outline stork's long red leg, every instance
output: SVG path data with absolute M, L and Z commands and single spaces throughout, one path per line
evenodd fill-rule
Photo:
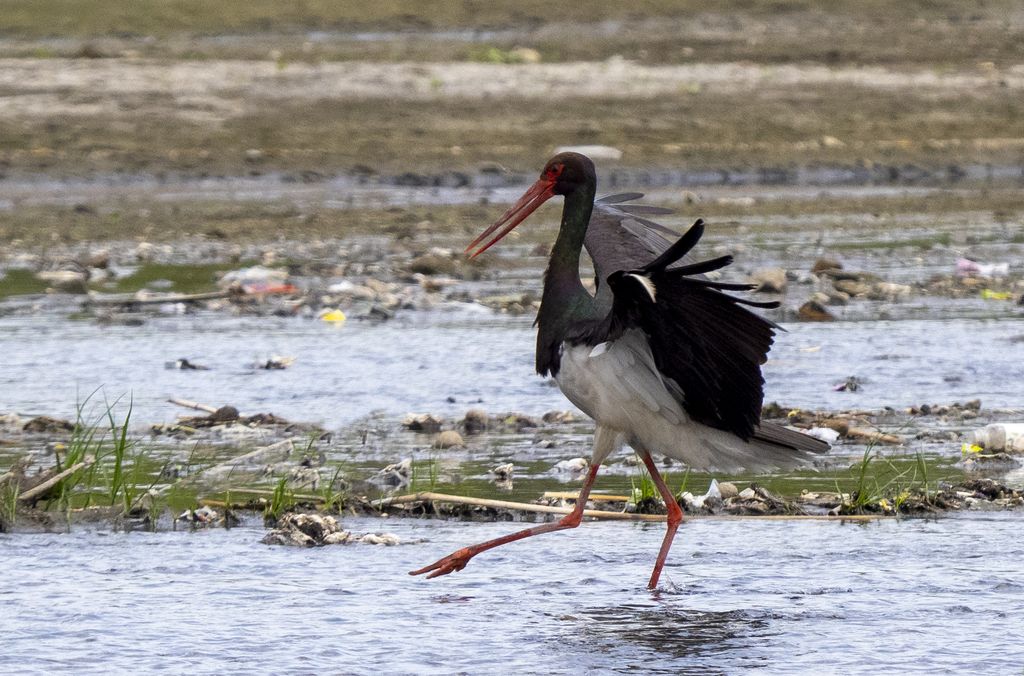
M 599 464 L 594 464 L 590 468 L 587 476 L 582 486 L 573 511 L 557 521 L 526 529 L 515 533 L 461 549 L 423 568 L 410 572 L 410 575 L 417 575 L 429 572 L 428 579 L 458 571 L 464 568 L 470 559 L 483 551 L 534 535 L 577 527 L 581 523 L 584 509 L 599 468 Z
M 668 554 L 671 548 L 675 533 L 682 520 L 683 515 L 674 495 L 662 478 L 651 456 L 647 451 L 642 451 L 641 457 L 649 473 L 664 501 L 667 509 L 667 530 L 648 585 L 648 589 L 655 589 L 657 585 Z

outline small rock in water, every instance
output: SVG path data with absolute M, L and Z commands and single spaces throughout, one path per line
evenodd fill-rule
M 529 416 L 519 413 L 509 413 L 501 418 L 501 424 L 506 427 L 513 428 L 518 432 L 522 432 L 526 429 L 539 427 L 537 421 Z
M 450 276 L 454 275 L 459 271 L 460 265 L 460 261 L 454 257 L 441 255 L 439 253 L 431 252 L 415 258 L 409 263 L 409 268 L 412 272 L 427 275 L 446 275 Z
M 443 448 L 464 447 L 465 445 L 463 438 L 457 431 L 451 430 L 446 430 L 439 433 L 434 444 L 437 448 Z
M 165 362 L 165 368 L 172 370 L 209 370 L 208 366 L 193 363 L 186 359 L 182 358 L 169 362 Z
M 399 462 L 387 466 L 375 474 L 370 480 L 375 483 L 390 486 L 399 486 L 406 485 L 411 481 L 412 471 L 412 458 L 406 458 Z
M 25 423 L 22 428 L 24 432 L 39 432 L 50 433 L 62 431 L 71 431 L 76 428 L 71 422 L 46 416 L 38 416 Z
M 360 543 L 377 545 L 392 546 L 400 544 L 401 540 L 396 535 L 389 533 L 368 533 L 359 538 Z
M 558 462 L 552 469 L 557 472 L 570 473 L 579 473 L 587 470 L 590 465 L 589 461 L 586 458 L 578 457 Z
M 102 248 L 101 250 L 92 251 L 86 259 L 84 263 L 86 267 L 106 270 L 110 265 L 110 251 Z
M 507 481 L 512 478 L 514 470 L 514 463 L 507 463 L 505 464 L 499 465 L 492 469 L 491 472 L 495 477 L 497 481 Z
M 841 270 L 843 267 L 839 261 L 835 259 L 827 257 L 821 257 L 812 266 L 811 272 L 815 274 L 819 274 L 827 270 Z
M 913 290 L 909 285 L 886 282 L 878 282 L 872 288 L 868 295 L 871 300 L 886 300 L 891 302 L 903 298 L 910 296 Z
M 402 421 L 403 426 L 412 431 L 434 433 L 440 432 L 440 430 L 443 420 L 430 414 L 408 414 Z
M 537 64 L 542 61 L 542 54 L 537 50 L 529 47 L 517 46 L 508 51 L 511 63 Z
M 268 359 L 254 363 L 254 368 L 265 370 L 282 370 L 291 366 L 295 361 L 295 357 L 278 355 L 271 355 Z
M 815 321 L 822 322 L 835 321 L 835 316 L 821 303 L 814 299 L 811 299 L 800 306 L 797 313 L 799 318 L 805 321 Z
M 750 282 L 756 286 L 755 291 L 770 293 L 781 293 L 785 290 L 787 281 L 786 272 L 783 268 L 766 268 L 755 271 L 750 278 Z
M 208 416 L 208 420 L 213 423 L 222 422 L 229 422 L 239 420 L 240 414 L 237 408 L 229 405 L 226 405 L 219 408 Z
M 570 411 L 561 411 L 553 410 L 545 413 L 542 418 L 543 422 L 551 424 L 557 424 L 573 422 L 576 420 L 576 416 Z
M 350 531 L 339 530 L 338 532 L 330 533 L 323 537 L 322 545 L 343 544 L 348 544 L 352 542 L 355 537 Z
M 721 498 L 724 500 L 737 497 L 739 492 L 737 486 L 731 482 L 719 482 L 718 487 Z
M 847 279 L 836 279 L 833 283 L 835 289 L 852 297 L 866 296 L 871 292 L 872 288 L 870 284 L 862 281 Z
M 467 434 L 475 434 L 486 430 L 488 425 L 488 417 L 486 412 L 480 409 L 472 409 L 467 411 L 463 420 L 462 424 Z

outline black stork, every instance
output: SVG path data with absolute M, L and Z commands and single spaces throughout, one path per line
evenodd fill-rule
M 683 513 L 658 471 L 651 453 L 660 453 L 699 469 L 764 469 L 798 464 L 829 449 L 828 444 L 807 435 L 760 420 L 764 383 L 760 368 L 772 343 L 776 325 L 741 306 L 776 307 L 778 303 L 756 302 L 732 296 L 724 292 L 752 290 L 752 285 L 714 282 L 703 274 L 732 264 L 731 255 L 695 263 L 687 254 L 701 238 L 705 227 L 700 219 L 682 236 L 641 216 L 667 210 L 626 204 L 642 195 L 631 193 L 596 200 L 596 173 L 591 159 L 573 152 L 555 155 L 523 197 L 466 248 L 474 258 L 504 237 L 547 200 L 557 195 L 565 196 L 561 225 L 549 259 L 537 323 L 536 371 L 552 376 L 568 399 L 596 422 L 591 465 L 571 513 L 558 520 L 462 549 L 409 574 L 435 577 L 462 570 L 473 556 L 491 548 L 542 533 L 578 527 L 601 462 L 627 444 L 638 452 L 667 506 L 667 529 L 648 587 L 655 589 Z M 580 254 L 585 246 L 592 260 L 597 281 L 596 294 L 589 293 L 579 277 Z

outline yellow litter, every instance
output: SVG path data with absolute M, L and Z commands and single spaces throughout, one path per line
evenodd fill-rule
M 333 310 L 327 311 L 320 315 L 320 320 L 327 322 L 340 324 L 346 321 L 346 315 L 341 310 L 335 309 Z
M 980 446 L 973 444 L 963 443 L 961 450 L 962 456 L 966 456 L 969 454 L 980 454 L 984 449 Z
M 1005 291 L 995 291 L 989 288 L 981 289 L 981 298 L 988 300 L 998 300 L 1003 301 L 1012 299 L 1013 295 L 1011 292 Z

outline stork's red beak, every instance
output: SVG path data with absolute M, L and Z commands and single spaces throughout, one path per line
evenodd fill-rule
M 474 258 L 498 242 L 516 227 L 541 205 L 555 195 L 554 191 L 555 181 L 546 177 L 542 177 L 530 187 L 516 203 L 501 216 L 499 220 L 485 230 L 466 248 L 465 252 L 470 258 Z

